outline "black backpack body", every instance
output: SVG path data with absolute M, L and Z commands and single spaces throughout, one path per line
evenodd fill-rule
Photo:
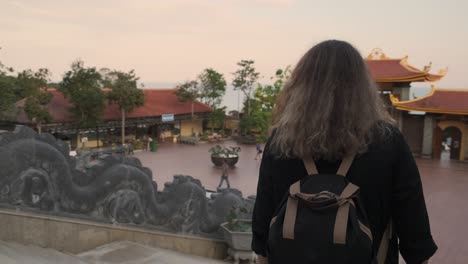
M 373 240 L 366 214 L 359 200 L 359 187 L 348 181 L 345 176 L 354 159 L 354 155 L 345 158 L 336 174 L 319 174 L 313 160 L 303 160 L 309 175 L 291 186 L 271 222 L 268 241 L 268 259 L 270 264 L 284 263 L 307 264 L 359 264 L 384 263 L 389 233 L 384 234 L 379 254 L 373 251 Z

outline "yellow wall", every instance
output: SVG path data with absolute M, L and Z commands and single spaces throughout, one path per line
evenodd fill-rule
M 235 129 L 239 129 L 240 125 L 240 121 L 237 119 L 226 119 L 225 122 L 225 128 L 228 129 L 234 130 Z
M 449 127 L 454 127 L 458 128 L 461 132 L 461 145 L 460 156 L 460 160 L 465 160 L 466 155 L 468 150 L 468 125 L 463 124 L 462 122 L 452 121 L 443 121 L 436 124 L 443 130 L 444 130 Z
M 180 130 L 181 132 L 181 136 L 188 137 L 192 136 L 192 127 L 197 136 L 199 133 L 203 133 L 202 120 L 193 120 L 193 122 L 190 120 L 182 120 L 181 122 L 181 126 Z

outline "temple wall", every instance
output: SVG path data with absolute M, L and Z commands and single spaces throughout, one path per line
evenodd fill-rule
M 182 120 L 181 123 L 181 136 L 187 137 L 191 137 L 192 135 L 192 126 L 193 128 L 193 132 L 197 135 L 204 132 L 203 131 L 202 120 Z
M 118 240 L 127 240 L 196 255 L 218 258 L 225 255 L 225 244 L 219 240 L 223 235 L 221 224 L 227 221 L 229 215 L 235 214 L 237 219 L 251 219 L 255 200 L 254 196 L 243 198 L 240 190 L 229 188 L 223 189 L 209 195 L 199 180 L 187 175 L 174 175 L 172 182 L 159 184 L 153 180 L 153 172 L 148 168 L 142 166 L 141 161 L 134 157 L 109 154 L 104 151 L 102 155 L 92 150 L 80 152 L 75 156 L 70 156 L 67 144 L 46 133 L 39 135 L 28 127 L 18 126 L 11 131 L 0 133 L 0 200 L 0 240 L 12 240 L 22 243 L 28 243 L 74 253 L 85 251 Z
M 227 247 L 223 240 L 212 239 L 169 233 L 119 225 L 105 224 L 71 218 L 53 216 L 49 216 L 25 212 L 20 212 L 4 209 L 0 209 L 0 240 L 7 241 L 13 241 L 24 244 L 29 244 L 42 247 L 51 248 L 61 251 L 75 254 L 87 251 L 103 245 L 117 241 L 131 241 L 150 246 L 173 250 L 188 254 L 217 259 L 223 259 L 227 254 Z

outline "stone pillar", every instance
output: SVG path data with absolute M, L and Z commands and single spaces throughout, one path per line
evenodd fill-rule
M 431 158 L 432 156 L 433 135 L 434 127 L 434 123 L 433 116 L 429 115 L 426 113 L 424 120 L 423 140 L 422 145 L 422 157 L 427 158 Z
M 409 87 L 407 88 L 401 88 L 400 91 L 400 101 L 404 101 L 411 100 L 410 95 L 410 89 Z

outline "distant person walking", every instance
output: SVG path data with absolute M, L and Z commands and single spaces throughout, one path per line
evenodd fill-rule
M 222 169 L 222 173 L 220 182 L 217 188 L 218 191 L 220 191 L 224 181 L 226 182 L 228 190 L 230 187 L 230 185 L 228 177 L 229 175 L 229 166 L 225 160 L 223 160 Z
M 146 135 L 142 138 L 142 150 L 144 151 L 148 151 L 148 139 Z
M 261 146 L 258 142 L 256 145 L 256 153 L 255 160 L 256 160 L 260 157 L 263 152 L 262 148 L 261 150 Z
M 148 137 L 147 148 L 148 151 L 152 150 L 151 149 L 151 144 L 153 140 L 151 137 Z

